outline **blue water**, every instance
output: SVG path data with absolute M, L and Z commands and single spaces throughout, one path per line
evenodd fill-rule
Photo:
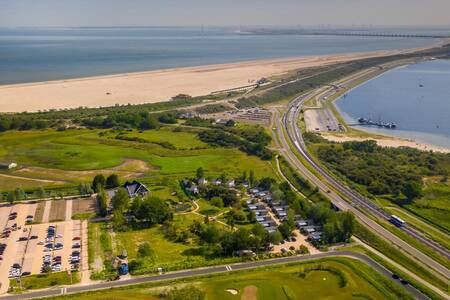
M 392 70 L 356 88 L 348 93 L 346 97 L 342 97 L 335 102 L 339 110 L 348 123 L 356 123 L 359 117 L 371 118 L 375 120 L 392 121 L 397 123 L 397 130 L 382 129 L 374 127 L 361 126 L 355 127 L 377 133 L 397 136 L 429 143 L 440 146 L 450 148 L 450 60 L 435 60 L 416 64 Z
M 199 28 L 122 28 L 106 29 L 78 28 L 74 29 L 68 28 L 12 29 L 0 28 L 0 84 L 20 83 L 122 73 L 176 67 L 233 62 L 255 59 L 345 53 L 427 46 L 437 40 L 425 39 L 358 37 L 308 36 L 262 36 L 240 35 L 230 29 L 208 28 L 203 31 Z

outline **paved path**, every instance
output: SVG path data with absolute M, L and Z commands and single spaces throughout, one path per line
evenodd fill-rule
M 81 282 L 83 284 L 87 284 L 91 282 L 90 279 L 90 275 L 88 259 L 88 222 L 87 220 L 83 220 L 80 225 L 81 227 L 81 264 L 80 268 Z
M 240 263 L 223 266 L 219 266 L 174 272 L 154 276 L 138 277 L 125 280 L 99 283 L 88 285 L 80 285 L 36 291 L 19 295 L 6 295 L 0 298 L 10 300 L 22 299 L 39 298 L 53 296 L 57 296 L 63 294 L 70 294 L 125 286 L 150 282 L 154 282 L 184 278 L 195 276 L 199 276 L 230 272 L 234 271 L 250 269 L 267 266 L 305 261 L 321 258 L 332 257 L 347 257 L 359 260 L 371 266 L 377 271 L 396 284 L 403 287 L 417 299 L 424 300 L 429 299 L 413 287 L 409 285 L 401 285 L 398 280 L 392 279 L 392 273 L 381 265 L 370 258 L 362 254 L 343 251 L 339 252 L 322 253 L 313 255 L 297 256 L 266 260 L 256 262 Z
M 73 200 L 64 200 L 66 201 L 66 205 L 65 220 L 67 221 L 71 221 L 72 219 L 72 212 L 73 204 Z M 63 199 L 62 201 L 64 201 Z

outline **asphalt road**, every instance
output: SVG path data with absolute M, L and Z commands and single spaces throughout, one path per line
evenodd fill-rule
M 374 221 L 357 208 L 358 205 L 366 209 L 376 216 L 386 218 L 385 213 L 371 201 L 359 195 L 336 180 L 313 161 L 305 149 L 306 147 L 300 131 L 296 125 L 297 120 L 304 101 L 314 95 L 314 92 L 310 92 L 295 99 L 290 103 L 288 111 L 283 117 L 277 119 L 277 127 L 280 139 L 283 146 L 283 154 L 302 174 L 314 184 L 318 186 L 321 191 L 328 196 L 331 200 L 339 209 L 352 211 L 358 218 L 361 221 L 377 233 L 393 243 L 417 259 L 442 275 L 446 278 L 450 278 L 450 273 L 447 268 L 429 257 L 407 243 Z M 287 136 L 298 151 L 308 163 L 311 166 L 325 178 L 324 182 L 320 179 L 307 168 L 303 164 L 292 151 L 288 143 L 285 135 L 283 129 L 287 131 Z M 418 234 L 411 234 L 411 228 L 404 231 L 416 238 L 421 242 L 428 246 L 435 246 L 435 243 L 428 240 Z M 353 202 L 353 205 L 346 201 L 338 194 L 329 188 L 328 184 L 334 187 Z
M 272 266 L 282 264 L 299 262 L 328 257 L 347 257 L 359 260 L 365 263 L 373 268 L 388 279 L 396 284 L 403 287 L 413 296 L 417 299 L 429 299 L 409 284 L 402 284 L 399 279 L 394 279 L 391 272 L 375 261 L 368 257 L 362 254 L 351 252 L 343 251 L 339 252 L 322 253 L 313 255 L 295 256 L 245 263 L 241 263 L 197 269 L 188 270 L 163 274 L 154 276 L 138 277 L 124 280 L 100 283 L 88 285 L 78 285 L 76 286 L 42 290 L 19 295 L 7 295 L 0 298 L 0 299 L 11 300 L 39 298 L 92 291 L 152 282 L 178 279 L 196 276 L 202 276 L 251 269 L 268 266 Z

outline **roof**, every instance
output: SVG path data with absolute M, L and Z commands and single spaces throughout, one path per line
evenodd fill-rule
M 124 184 L 124 188 L 127 189 L 128 193 L 130 197 L 133 197 L 138 194 L 143 195 L 147 194 L 149 191 L 147 187 L 143 184 L 137 181 L 132 181 L 134 182 L 127 182 Z

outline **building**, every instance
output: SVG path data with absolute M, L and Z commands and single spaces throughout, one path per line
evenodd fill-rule
M 226 183 L 227 187 L 232 188 L 236 187 L 235 186 L 235 180 L 230 180 Z
M 202 178 L 198 179 L 198 184 L 200 185 L 204 185 L 208 184 L 208 180 L 205 178 Z
M 137 181 L 132 181 L 134 182 L 126 182 L 123 187 L 127 190 L 130 198 L 133 198 L 137 196 L 145 197 L 146 196 L 149 194 L 149 191 L 147 187 L 143 184 Z
M 16 168 L 18 166 L 17 163 L 11 162 L 7 163 L 0 163 L 0 169 L 10 169 L 8 170 Z

